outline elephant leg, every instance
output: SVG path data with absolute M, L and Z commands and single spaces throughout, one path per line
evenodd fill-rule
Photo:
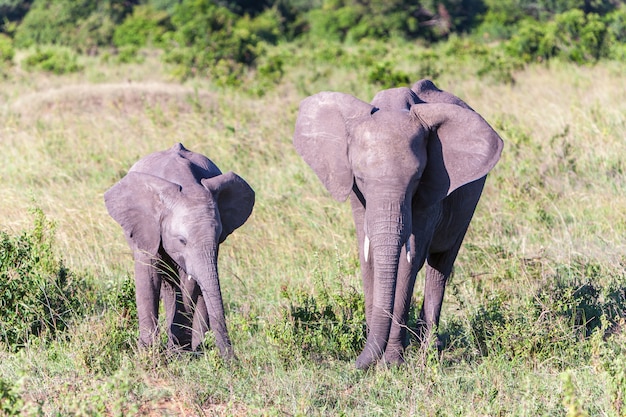
M 140 347 L 152 346 L 158 339 L 158 310 L 160 298 L 161 282 L 161 277 L 157 270 L 159 260 L 144 253 L 137 251 L 135 253 L 135 263 L 134 267 L 135 271 L 136 301 L 139 325 L 139 338 L 138 343 Z
M 210 327 L 208 312 L 203 296 L 198 285 L 195 285 L 195 295 L 196 293 L 195 304 L 195 310 L 193 318 L 192 345 L 192 350 L 195 351 L 201 346 L 208 331 Z
M 399 365 L 404 363 L 404 350 L 408 346 L 407 327 L 409 309 L 413 292 L 416 274 L 424 261 L 424 256 L 421 254 L 410 263 L 404 253 L 400 257 L 398 269 L 398 273 L 394 303 L 393 318 L 388 341 L 384 355 L 384 361 L 389 364 Z M 412 234 L 410 238 L 411 247 L 415 248 L 415 238 Z
M 440 205 L 434 205 L 426 209 L 413 209 L 412 218 L 412 233 L 410 238 L 411 262 L 407 259 L 406 252 L 402 253 L 399 260 L 398 273 L 394 306 L 394 319 L 392 323 L 389 340 L 385 354 L 385 362 L 392 364 L 400 364 L 404 362 L 403 356 L 405 348 L 409 345 L 408 328 L 408 319 L 417 273 L 423 267 L 431 240 L 441 209 Z
M 427 261 L 426 276 L 424 291 L 424 299 L 420 315 L 421 327 L 419 335 L 423 346 L 429 346 L 433 331 L 438 327 L 446 284 L 453 270 L 453 266 L 483 189 L 486 176 L 454 191 L 444 202 L 441 219 L 436 228 Z M 441 342 L 435 333 L 437 347 L 441 349 Z
M 365 260 L 364 248 L 365 234 L 364 228 L 365 208 L 363 204 L 353 191 L 350 195 L 350 202 L 352 207 L 353 215 L 356 231 L 359 254 L 363 289 L 364 293 L 366 322 L 368 326 L 371 322 L 373 307 L 374 277 L 373 264 L 371 253 L 367 263 Z
M 197 294 L 199 291 L 196 281 L 192 279 L 190 280 L 184 271 L 179 270 L 179 280 L 177 286 L 177 300 L 174 320 L 172 324 L 172 331 L 177 335 L 179 346 L 186 350 L 193 350 L 193 334 L 192 323 L 196 306 Z
M 450 254 L 445 254 L 431 254 L 428 258 L 428 262 L 426 268 L 426 274 L 424 292 L 424 298 L 420 315 L 420 326 L 418 336 L 423 347 L 428 347 L 433 336 L 436 338 L 435 343 L 439 350 L 442 346 L 437 334 L 433 334 L 433 331 L 437 329 L 439 322 L 446 284 L 451 272 L 456 253 L 450 262 Z

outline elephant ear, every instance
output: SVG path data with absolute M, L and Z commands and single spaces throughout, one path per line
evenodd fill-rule
M 411 110 L 426 126 L 430 132 L 428 140 L 428 162 L 422 179 L 424 186 L 420 182 L 420 198 L 432 203 L 448 195 L 458 188 L 483 177 L 493 168 L 499 159 L 503 146 L 503 141 L 488 123 L 477 113 L 470 109 L 447 103 L 426 103 L 414 105 Z
M 446 103 L 453 104 L 472 110 L 470 106 L 465 103 L 464 101 L 452 94 L 441 90 L 431 81 L 423 78 L 412 85 L 411 89 L 419 99 L 418 102 L 421 101 L 427 103 Z
M 245 223 L 251 214 L 255 201 L 255 194 L 252 188 L 248 185 L 246 181 L 230 170 L 229 172 L 213 177 L 204 179 L 201 181 L 204 187 L 212 193 L 217 203 L 222 225 L 222 231 L 219 241 L 221 243 L 236 229 Z
M 349 125 L 358 118 L 369 117 L 377 108 L 350 95 L 336 92 L 320 92 L 303 100 L 300 105 L 295 127 L 293 142 L 297 151 L 316 174 L 326 188 L 337 201 L 345 201 L 352 188 L 354 179 L 348 156 Z
M 104 194 L 105 205 L 112 218 L 122 226 L 127 240 L 135 249 L 155 255 L 158 251 L 161 240 L 160 220 L 164 209 L 169 206 L 170 202 L 180 194 L 181 187 L 179 185 L 149 174 L 134 172 L 130 172 Z

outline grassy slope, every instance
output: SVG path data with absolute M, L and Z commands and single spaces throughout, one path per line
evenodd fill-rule
M 117 367 L 88 365 L 105 353 L 111 330 L 108 316 L 97 314 L 72 328 L 68 337 L 46 348 L 35 344 L 15 355 L 0 351 L 0 377 L 17 381 L 28 404 L 42 403 L 42 411 L 93 415 L 137 412 L 144 414 L 273 415 L 397 415 L 401 410 L 413 415 L 513 415 L 564 414 L 568 409 L 616 416 L 626 408 L 615 385 L 624 374 L 624 346 L 626 336 L 618 330 L 607 343 L 600 338 L 554 342 L 553 354 L 547 354 L 552 328 L 538 321 L 520 324 L 529 305 L 558 277 L 567 292 L 591 279 L 596 287 L 624 286 L 626 111 L 625 67 L 610 63 L 589 67 L 558 65 L 532 67 L 515 75 L 516 85 L 501 85 L 480 80 L 459 68 L 436 78 L 435 83 L 465 99 L 501 133 L 506 143 L 503 158 L 490 177 L 445 300 L 442 328 L 451 341 L 441 358 L 414 356 L 405 369 L 356 372 L 351 361 L 294 359 L 285 363 L 264 330 L 279 319 L 285 302 L 280 296 L 281 286 L 299 287 L 311 292 L 315 277 L 359 287 L 358 262 L 348 204 L 337 204 L 291 147 L 291 136 L 299 100 L 320 90 L 344 91 L 369 101 L 378 87 L 365 83 L 367 68 L 354 69 L 311 63 L 290 68 L 279 88 L 260 98 L 243 89 L 223 91 L 197 80 L 181 84 L 170 80 L 158 60 L 151 58 L 144 64 L 119 67 L 89 60 L 81 74 L 58 77 L 13 69 L 8 79 L 0 80 L 0 136 L 3 146 L 0 156 L 0 215 L 3 229 L 16 232 L 30 225 L 27 209 L 38 205 L 57 225 L 58 251 L 70 268 L 93 276 L 100 288 L 131 275 L 132 261 L 120 230 L 105 210 L 101 196 L 139 157 L 179 141 L 192 150 L 206 154 L 224 170 L 233 170 L 248 180 L 258 195 L 253 217 L 222 246 L 220 264 L 224 296 L 229 309 L 229 325 L 240 362 L 225 368 L 212 351 L 198 360 L 165 361 L 158 353 L 147 357 L 131 351 L 115 356 Z M 486 326 L 491 305 L 514 319 L 502 322 L 501 340 L 469 336 Z M 423 76 L 408 59 L 400 64 L 416 79 Z

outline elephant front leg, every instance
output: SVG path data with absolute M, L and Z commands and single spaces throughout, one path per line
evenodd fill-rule
M 139 339 L 138 343 L 140 347 L 152 346 L 158 339 L 158 309 L 160 297 L 161 278 L 156 269 L 157 260 L 150 256 L 142 253 L 135 254 L 135 275 L 136 299 L 139 327 Z
M 417 274 L 423 265 L 425 260 L 425 248 L 421 245 L 416 244 L 416 239 L 413 233 L 410 238 L 410 243 L 409 247 L 414 248 L 411 254 L 411 258 L 410 263 L 407 256 L 400 256 L 394 306 L 393 320 L 388 343 L 384 356 L 385 363 L 399 365 L 404 363 L 404 352 L 409 343 L 408 330 L 408 320 L 414 286 Z

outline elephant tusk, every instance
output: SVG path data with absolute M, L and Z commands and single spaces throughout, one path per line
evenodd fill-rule
M 407 240 L 406 243 L 406 255 L 407 261 L 410 265 L 412 262 L 411 249 L 410 244 L 410 240 Z
M 188 274 L 188 280 L 191 280 L 193 277 L 191 274 Z
M 367 264 L 369 256 L 369 251 L 370 241 L 367 235 L 365 236 L 364 245 L 364 259 Z

